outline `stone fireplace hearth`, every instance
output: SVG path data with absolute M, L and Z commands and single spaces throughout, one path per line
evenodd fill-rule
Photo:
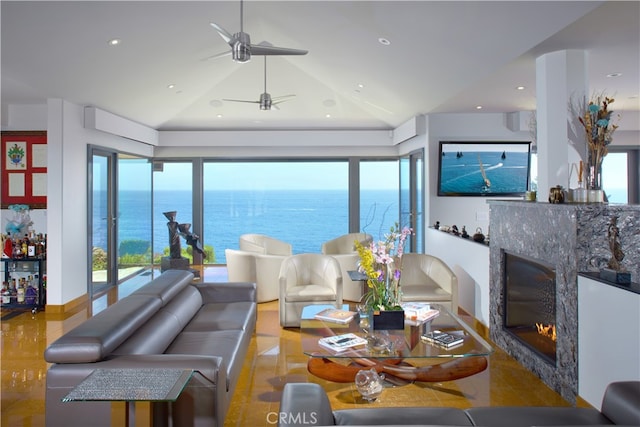
M 631 281 L 638 282 L 640 272 L 640 211 L 639 206 L 595 204 L 552 204 L 535 202 L 490 200 L 490 299 L 490 334 L 493 341 L 571 403 L 575 405 L 578 392 L 578 273 L 599 271 L 600 267 L 604 267 L 610 255 L 607 239 L 607 227 L 612 216 L 618 216 L 618 225 L 625 258 L 622 264 L 631 274 Z M 550 363 L 505 329 L 504 320 L 505 297 L 504 285 L 505 252 L 525 256 L 555 269 L 556 329 L 556 352 L 555 363 Z

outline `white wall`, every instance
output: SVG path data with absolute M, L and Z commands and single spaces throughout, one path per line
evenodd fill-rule
M 60 99 L 49 99 L 47 107 L 47 190 L 47 267 L 47 304 L 62 305 L 88 293 L 87 214 L 87 175 L 88 145 L 93 144 L 126 152 L 146 156 L 152 156 L 152 147 L 147 145 L 101 132 L 84 128 L 84 108 Z
M 489 246 L 481 244 L 430 228 L 426 228 L 425 239 L 427 243 L 425 252 L 441 259 L 450 267 L 457 276 L 459 292 L 459 306 L 486 326 L 490 327 L 489 308 Z
M 589 278 L 578 276 L 578 357 L 578 390 L 581 397 L 594 407 L 600 408 L 607 383 L 623 380 L 640 380 L 640 367 L 638 356 L 640 352 L 640 295 L 595 281 Z
M 531 141 L 531 137 L 528 131 L 512 131 L 507 128 L 506 114 L 473 113 L 475 114 L 437 114 L 429 116 L 428 171 L 429 176 L 428 193 L 428 209 L 425 218 L 428 225 L 433 225 L 437 220 L 442 225 L 457 225 L 460 230 L 463 224 L 469 230 L 474 230 L 480 226 L 486 234 L 489 221 L 489 207 L 485 197 L 437 197 L 437 185 L 439 141 Z

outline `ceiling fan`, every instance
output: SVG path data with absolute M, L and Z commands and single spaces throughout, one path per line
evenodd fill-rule
M 218 24 L 211 22 L 210 24 L 229 45 L 232 51 L 211 56 L 204 60 L 217 58 L 231 54 L 234 61 L 240 63 L 244 63 L 250 61 L 252 55 L 306 55 L 308 51 L 304 50 L 262 45 L 257 45 L 251 44 L 250 35 L 243 31 L 243 0 L 240 0 L 240 31 L 232 35 Z
M 254 101 L 233 99 L 222 99 L 225 101 L 238 102 L 251 103 L 255 103 L 259 104 L 261 110 L 271 110 L 272 106 L 278 109 L 277 104 L 284 102 L 296 96 L 293 94 L 280 96 L 272 98 L 270 94 L 267 91 L 267 70 L 266 63 L 267 59 L 265 55 L 264 62 L 264 92 L 260 96 L 259 100 Z

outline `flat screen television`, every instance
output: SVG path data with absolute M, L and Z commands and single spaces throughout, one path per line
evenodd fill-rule
M 482 196 L 486 197 L 507 196 L 523 196 L 528 189 L 530 172 L 530 149 L 531 143 L 526 141 L 522 142 L 462 141 L 439 141 L 438 196 Z

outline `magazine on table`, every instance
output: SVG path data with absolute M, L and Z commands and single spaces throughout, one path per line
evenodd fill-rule
M 366 344 L 368 342 L 365 338 L 358 336 L 353 333 L 342 334 L 333 336 L 320 338 L 318 341 L 319 345 L 325 348 L 335 352 L 341 352 L 361 346 Z
M 420 337 L 425 341 L 447 349 L 455 347 L 462 344 L 464 341 L 464 337 L 462 336 L 437 330 L 433 330 L 435 331 L 427 332 Z

